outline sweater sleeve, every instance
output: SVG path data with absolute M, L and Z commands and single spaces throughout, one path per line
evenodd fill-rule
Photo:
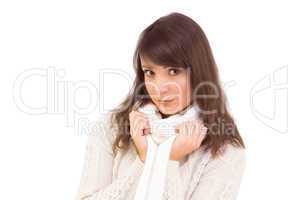
M 125 199 L 125 195 L 142 172 L 144 164 L 137 155 L 134 160 L 130 166 L 126 175 L 121 176 L 114 180 L 112 180 L 113 159 L 114 159 L 112 148 L 113 141 L 115 137 L 113 130 L 109 127 L 109 123 L 108 119 L 109 115 L 104 116 L 106 117 L 100 119 L 96 121 L 95 125 L 89 133 L 86 148 L 83 168 L 78 190 L 76 196 L 75 200 L 121 200 Z
M 197 186 L 195 190 L 190 199 L 191 200 L 199 200 L 197 199 L 206 200 L 232 200 L 236 199 L 243 174 L 245 167 L 246 161 L 245 150 L 240 148 L 231 147 L 226 149 L 225 153 L 218 158 L 211 160 L 210 161 L 205 168 Z
M 244 149 L 235 148 L 230 145 L 227 151 L 222 155 L 218 158 L 210 160 L 204 169 L 204 170 L 194 191 L 190 197 L 185 197 L 184 187 L 188 187 L 184 183 L 183 178 L 180 172 L 180 162 L 178 161 L 170 160 L 168 164 L 168 171 L 169 175 L 167 176 L 166 185 L 166 189 L 164 193 L 164 199 L 175 200 L 200 200 L 232 200 L 236 199 L 238 193 L 239 187 L 244 170 L 246 161 L 245 157 L 245 153 Z

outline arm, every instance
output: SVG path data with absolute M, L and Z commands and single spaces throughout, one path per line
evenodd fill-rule
M 230 145 L 226 152 L 218 158 L 210 161 L 205 168 L 198 184 L 195 190 L 190 199 L 191 200 L 199 200 L 197 199 L 206 200 L 232 200 L 236 199 L 243 174 L 245 167 L 246 162 L 245 151 L 244 149 L 235 148 Z
M 186 197 L 190 200 L 232 200 L 236 198 L 241 180 L 245 166 L 245 153 L 243 149 L 237 149 L 229 146 L 228 150 L 220 157 L 216 159 L 209 162 L 205 168 L 198 184 L 195 190 L 190 197 Z M 183 182 L 180 172 L 179 167 L 180 166 L 179 161 L 170 160 L 168 167 L 168 173 L 166 190 L 164 194 L 164 199 L 177 200 L 185 200 L 184 188 L 186 186 Z
M 88 140 L 86 148 L 84 164 L 78 191 L 76 196 L 76 200 L 119 200 L 124 199 L 124 196 L 136 179 L 142 173 L 142 169 L 144 164 L 137 155 L 135 159 L 132 164 L 128 169 L 128 173 L 124 176 L 120 177 L 116 180 L 112 180 L 113 159 L 114 159 L 112 148 L 112 143 L 114 139 L 113 131 L 108 127 L 108 122 L 106 117 L 104 120 L 98 120 L 96 123 L 97 126 L 93 127 L 92 131 L 88 134 Z

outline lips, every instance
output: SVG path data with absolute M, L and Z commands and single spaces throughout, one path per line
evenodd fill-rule
M 165 103 L 173 101 L 173 99 L 169 99 L 167 100 L 157 100 L 160 102 L 165 102 Z

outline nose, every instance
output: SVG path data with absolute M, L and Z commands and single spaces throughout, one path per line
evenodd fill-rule
M 159 83 L 158 84 L 159 96 L 162 97 L 166 96 L 169 92 L 170 90 L 170 84 L 168 82 L 164 81 L 163 81 Z
M 164 85 L 159 86 L 159 93 L 162 97 L 164 95 L 168 92 L 169 88 L 168 90 L 168 85 L 166 84 L 162 84 Z

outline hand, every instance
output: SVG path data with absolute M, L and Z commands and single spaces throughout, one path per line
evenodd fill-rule
M 197 120 L 196 120 L 184 122 L 180 124 L 175 127 L 176 132 L 178 133 L 172 145 L 171 151 L 170 154 L 170 160 L 176 160 L 178 161 L 183 159 L 184 157 L 200 147 L 201 144 L 207 133 L 207 129 L 204 125 L 202 121 L 199 119 Z
M 147 118 L 143 113 L 134 110 L 129 113 L 130 129 L 130 134 L 134 142 L 135 147 L 140 158 L 143 163 L 146 159 L 147 147 L 147 142 L 146 135 L 150 134 L 150 127 L 149 122 Z

